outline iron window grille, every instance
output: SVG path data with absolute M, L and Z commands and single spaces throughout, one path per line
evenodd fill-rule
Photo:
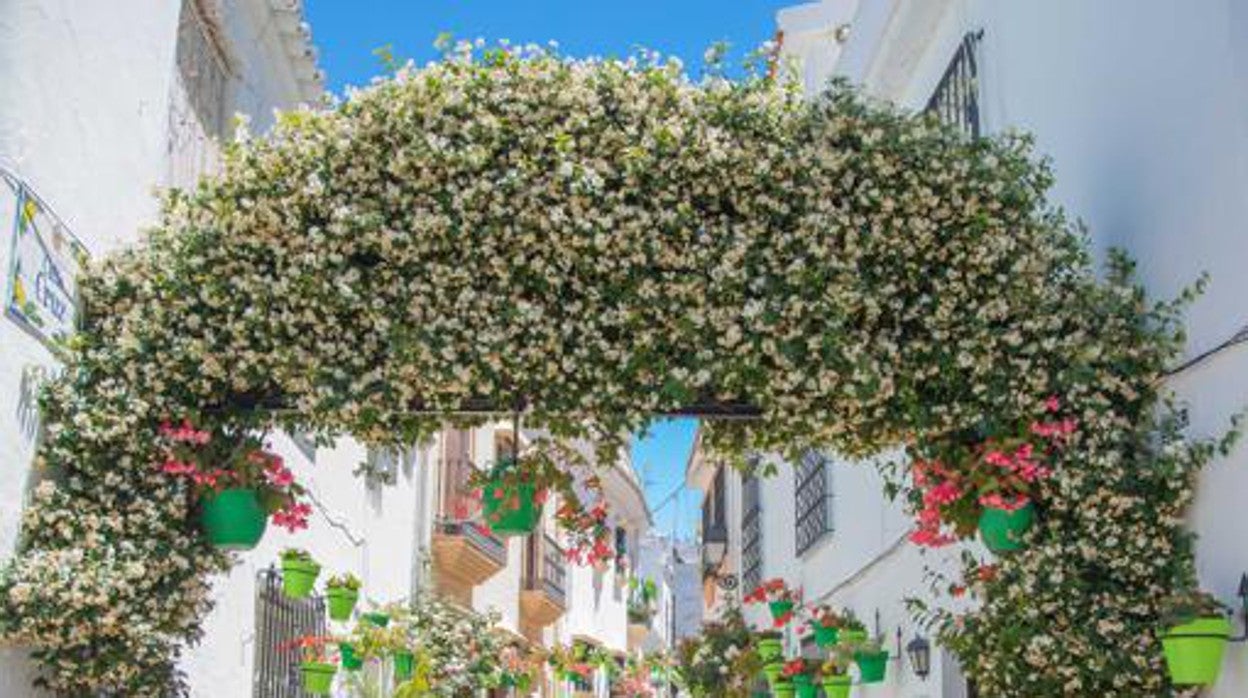
M 272 566 L 257 573 L 256 612 L 253 688 L 253 698 L 306 698 L 311 695 L 304 691 L 300 674 L 300 650 L 294 645 L 297 639 L 307 636 L 324 637 L 327 633 L 324 602 L 319 595 L 303 599 L 291 599 L 283 593 L 280 573 Z
M 943 121 L 956 127 L 972 138 L 981 136 L 979 96 L 979 49 L 983 34 L 982 30 L 966 34 L 926 106 L 925 111 L 936 115 Z
M 742 534 L 742 582 L 747 593 L 760 585 L 762 580 L 762 551 L 761 486 L 759 476 L 750 473 L 743 481 Z
M 830 478 L 830 470 L 826 456 L 816 451 L 809 451 L 797 463 L 795 470 L 797 484 L 795 490 L 796 518 L 796 550 L 798 555 L 802 555 L 826 534 L 832 531 L 832 512 Z

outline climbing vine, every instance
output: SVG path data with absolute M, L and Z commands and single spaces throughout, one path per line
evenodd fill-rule
M 45 476 L 26 509 L 21 550 L 0 575 L 0 635 L 33 648 L 44 684 L 64 695 L 167 696 L 185 691 L 176 663 L 210 609 L 207 578 L 232 564 L 199 535 L 190 486 L 161 472 L 161 424 L 189 421 L 208 431 L 294 429 L 388 444 L 422 439 L 467 403 L 524 408 L 526 424 L 593 441 L 607 455 L 656 414 L 699 403 L 747 403 L 760 411 L 756 421 L 712 424 L 707 446 L 726 456 L 818 446 L 857 456 L 898 448 L 955 472 L 968 466 L 955 455 L 1045 417 L 1050 395 L 1080 427 L 1034 495 L 1041 513 L 1029 549 L 1002 560 L 979 608 L 945 621 L 945 637 L 989 694 L 1170 695 L 1153 629 L 1162 595 L 1193 584 L 1191 545 L 1179 518 L 1195 470 L 1212 454 L 1212 444 L 1186 444 L 1158 400 L 1157 379 L 1180 343 L 1174 305 L 1149 306 L 1116 257 L 1105 281 L 1095 278 L 1081 231 L 1045 202 L 1052 175 L 1020 136 L 969 140 L 933 122 L 870 103 L 843 86 L 809 102 L 790 84 L 765 78 L 689 80 L 678 64 L 651 59 L 571 60 L 538 49 L 475 49 L 466 45 L 424 69 L 404 68 L 329 108 L 286 113 L 270 134 L 230 145 L 219 175 L 166 197 L 162 216 L 139 246 L 101 262 L 82 281 L 86 322 L 43 400 L 46 435 L 37 460 Z

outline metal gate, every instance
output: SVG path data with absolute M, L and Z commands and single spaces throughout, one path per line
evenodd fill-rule
M 323 636 L 327 634 L 325 607 L 322 597 L 315 595 L 305 599 L 291 599 L 282 592 L 281 576 L 277 569 L 271 567 L 257 573 L 255 648 L 253 687 L 253 698 L 306 698 L 311 695 L 303 691 L 299 667 L 302 658 L 295 642 L 304 636 Z

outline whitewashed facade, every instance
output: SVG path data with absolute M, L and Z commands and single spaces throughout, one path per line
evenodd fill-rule
M 1038 152 L 1052 158 L 1057 180 L 1053 200 L 1087 223 L 1097 254 L 1118 245 L 1138 260 L 1140 279 L 1156 298 L 1172 297 L 1207 270 L 1212 283 L 1188 315 L 1188 356 L 1194 358 L 1216 347 L 1227 347 L 1172 377 L 1169 383 L 1190 406 L 1194 435 L 1220 433 L 1231 414 L 1248 404 L 1248 347 L 1238 346 L 1248 315 L 1242 304 L 1248 281 L 1239 266 L 1248 249 L 1248 4 L 1234 0 L 1050 0 L 825 0 L 780 11 L 781 63 L 796 70 L 808 92 L 820 90 L 832 76 L 842 76 L 874 96 L 916 111 L 932 108 L 972 133 L 989 134 L 1019 128 L 1035 135 Z M 827 529 L 799 554 L 797 520 L 801 515 L 794 467 L 781 467 L 780 476 L 749 486 L 735 473 L 725 475 L 720 496 L 715 494 L 715 467 L 694 454 L 687 480 L 722 501 L 722 516 L 711 505 L 703 536 L 717 537 L 717 523 L 724 523 L 728 549 L 722 560 L 710 559 L 704 592 L 710 610 L 738 591 L 724 591 L 761 561 L 761 579 L 780 575 L 804 589 L 807 597 L 853 608 L 868 623 L 904 644 L 917 632 L 904 612 L 903 597 L 923 594 L 925 565 L 942 565 L 941 556 L 921 553 L 905 540 L 908 518 L 880 494 L 881 478 L 872 467 L 832 460 L 827 472 Z M 1203 475 L 1189 522 L 1200 535 L 1197 563 L 1203 585 L 1234 606 L 1239 578 L 1248 567 L 1248 553 L 1241 544 L 1248 525 L 1238 513 L 1241 494 L 1248 490 L 1248 454 L 1242 445 L 1231 457 L 1212 465 Z M 855 695 L 960 698 L 969 693 L 953 661 L 934 647 L 931 676 L 920 681 L 905 661 L 891 663 L 886 683 L 855 689 Z M 1226 698 L 1248 693 L 1248 670 L 1242 645 L 1229 646 L 1220 682 L 1206 694 Z M 760 557 L 750 551 L 756 537 L 763 540 Z

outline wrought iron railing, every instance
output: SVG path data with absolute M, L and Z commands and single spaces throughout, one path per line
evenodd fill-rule
M 925 111 L 936 114 L 942 121 L 957 127 L 971 137 L 978 137 L 981 133 L 979 98 L 979 48 L 983 35 L 982 30 L 965 35 L 927 105 Z
M 323 599 L 318 596 L 301 599 L 291 599 L 283 593 L 280 573 L 272 567 L 257 572 L 257 588 L 255 604 L 255 633 L 253 687 L 253 698 L 306 698 L 311 695 L 303 690 L 299 666 L 302 658 L 295 642 L 304 637 L 323 637 L 328 633 Z
M 795 542 L 797 555 L 801 555 L 831 530 L 830 481 L 826 456 L 814 451 L 805 454 L 796 465 L 795 472 L 797 483 L 795 490 L 796 520 Z
M 480 499 L 473 494 L 471 479 L 478 467 L 468 458 L 444 458 L 442 464 L 442 484 L 438 509 L 437 529 L 441 534 L 462 536 L 500 564 L 506 564 L 507 554 L 505 542 L 491 532 L 482 522 Z

